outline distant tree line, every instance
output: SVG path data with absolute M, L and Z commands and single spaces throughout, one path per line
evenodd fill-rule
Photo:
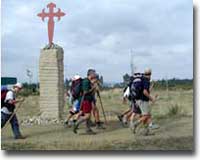
M 174 78 L 170 79 L 163 79 L 154 81 L 155 85 L 154 84 L 154 89 L 162 90 L 167 88 L 167 86 L 169 90 L 174 90 L 179 89 L 188 90 L 193 89 L 193 79 L 183 79 Z M 123 82 L 115 83 L 110 84 L 104 83 L 103 77 L 102 75 L 98 77 L 99 80 L 101 84 L 101 88 L 104 90 L 107 90 L 115 88 L 123 88 L 127 85 L 130 80 L 130 78 L 129 74 L 125 74 L 124 76 L 123 74 Z M 20 95 L 23 96 L 35 95 L 39 95 L 39 83 L 34 83 L 30 84 L 28 83 L 23 83 L 23 89 L 21 93 L 20 91 Z M 70 86 L 71 79 L 67 79 L 66 77 L 65 81 L 65 85 L 64 87 L 68 89 Z
M 193 89 L 193 79 L 181 79 L 174 78 L 170 79 L 167 80 L 165 79 L 154 81 L 156 82 L 155 85 L 155 89 L 164 89 L 168 87 L 171 90 L 181 89 L 188 90 Z

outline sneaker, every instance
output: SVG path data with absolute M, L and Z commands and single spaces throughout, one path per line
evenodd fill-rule
M 136 129 L 139 124 L 139 122 L 138 121 L 134 121 L 136 122 L 132 122 L 130 125 L 130 128 L 134 135 L 136 133 Z
M 73 130 L 74 133 L 77 134 L 78 125 L 74 125 Z
M 153 129 L 159 129 L 160 127 L 160 126 L 156 124 L 153 124 L 149 126 L 149 129 L 155 130 Z
M 28 137 L 20 135 L 15 137 L 16 140 L 21 139 L 26 139 Z

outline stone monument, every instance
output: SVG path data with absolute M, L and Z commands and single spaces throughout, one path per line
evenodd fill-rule
M 62 48 L 57 45 L 53 44 L 54 26 L 54 17 L 57 17 L 60 21 L 60 17 L 66 15 L 58 8 L 58 12 L 54 12 L 54 8 L 57 6 L 53 3 L 49 3 L 46 7 L 50 9 L 48 13 L 46 13 L 44 8 L 41 13 L 37 15 L 42 18 L 43 21 L 46 16 L 49 20 L 48 21 L 48 31 L 49 43 L 45 48 L 41 49 L 40 55 L 39 70 L 40 93 L 40 106 L 41 116 L 49 118 L 57 118 L 61 119 L 64 107 L 64 73 L 63 56 L 64 52 Z

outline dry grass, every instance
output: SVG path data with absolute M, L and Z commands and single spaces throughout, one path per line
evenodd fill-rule
M 75 135 L 70 128 L 66 129 L 61 125 L 36 126 L 22 127 L 22 132 L 29 137 L 25 140 L 16 141 L 12 139 L 12 134 L 8 126 L 7 130 L 2 132 L 2 149 L 11 150 L 28 150 L 32 149 L 51 150 L 149 150 L 147 149 L 156 150 L 177 150 L 182 149 L 191 150 L 193 146 L 193 91 L 170 91 L 168 96 L 165 91 L 154 91 L 153 94 L 158 93 L 160 98 L 155 104 L 152 104 L 152 111 L 154 122 L 158 123 L 161 127 L 160 129 L 152 132 L 155 135 L 152 135 L 145 137 L 137 135 L 133 135 L 128 128 L 123 128 L 118 121 L 116 117 L 116 113 L 119 113 L 127 109 L 127 105 L 122 104 L 122 90 L 116 89 L 115 90 L 105 91 L 101 92 L 102 100 L 108 117 L 109 123 L 106 130 L 102 131 L 94 129 L 98 134 L 92 136 L 84 134 L 84 126 L 80 126 L 79 135 Z M 19 117 L 30 116 L 41 114 L 39 113 L 38 96 L 28 97 L 19 112 Z

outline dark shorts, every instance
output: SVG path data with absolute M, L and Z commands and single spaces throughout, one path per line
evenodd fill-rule
M 81 109 L 83 113 L 91 113 L 92 107 L 92 102 L 88 101 L 89 100 L 84 100 L 82 103 Z
M 132 112 L 137 114 L 141 114 L 141 110 L 138 104 L 137 103 L 133 103 L 131 104 Z

